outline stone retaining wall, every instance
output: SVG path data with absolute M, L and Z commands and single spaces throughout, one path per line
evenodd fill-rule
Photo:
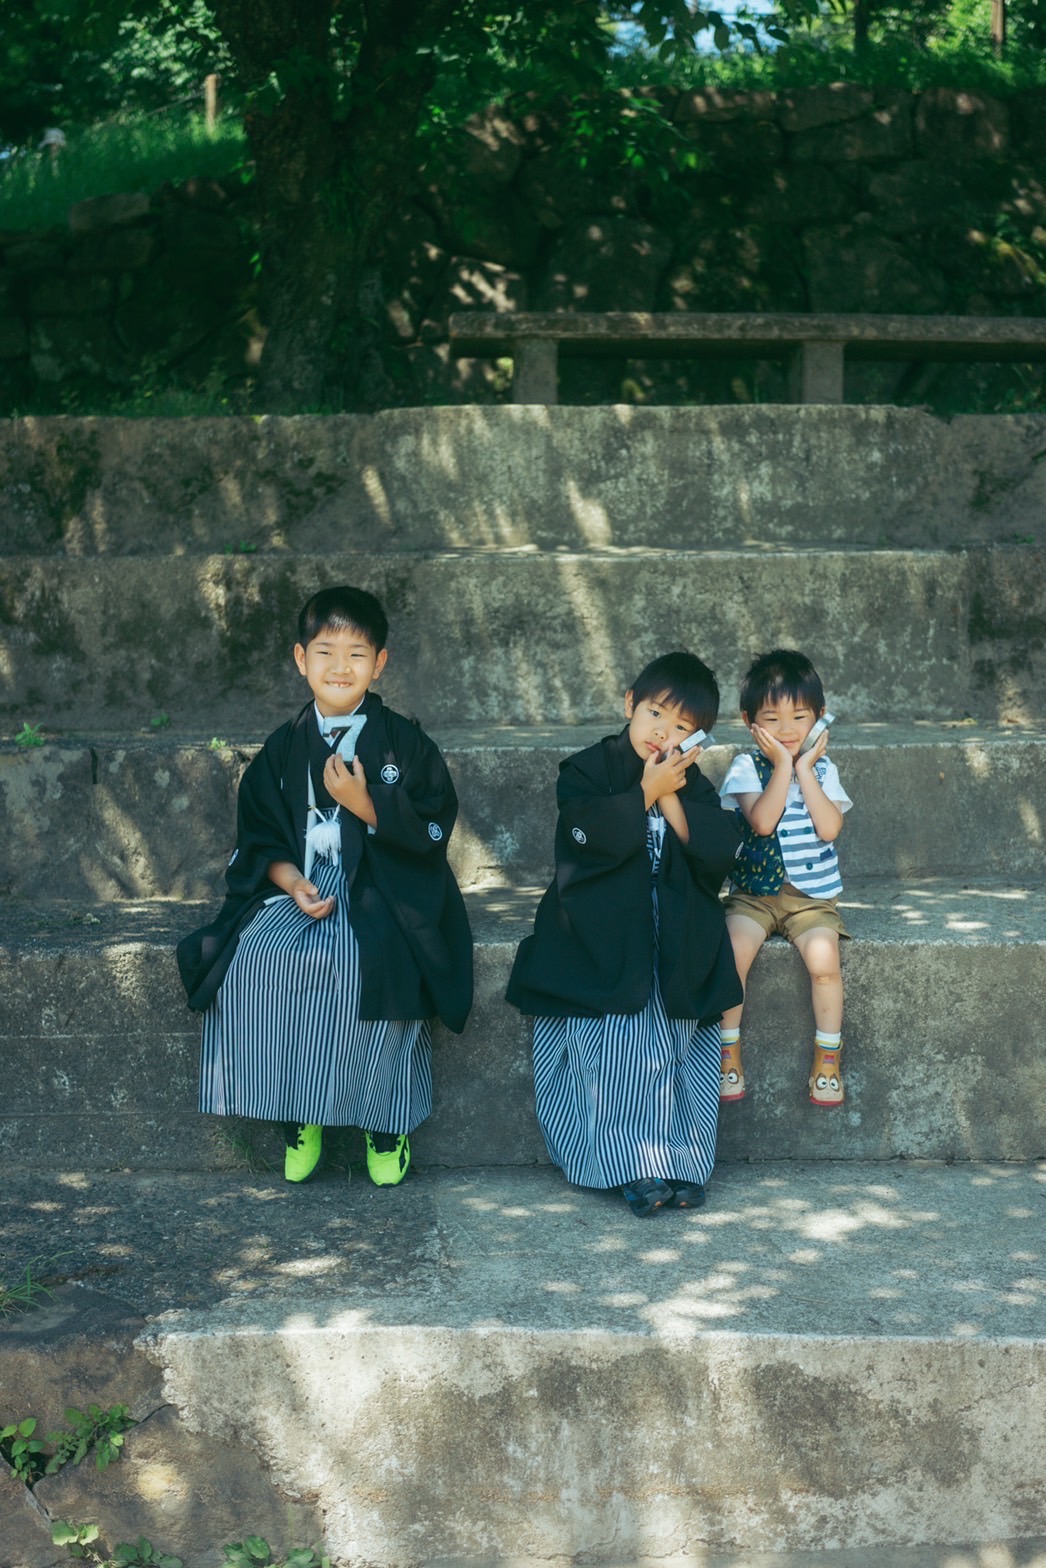
M 696 153 L 698 167 L 664 181 L 644 169 L 623 174 L 579 167 L 554 117 L 491 111 L 462 132 L 459 160 L 406 199 L 365 286 L 367 313 L 377 324 L 365 397 L 373 405 L 498 399 L 505 396 L 505 368 L 447 361 L 446 326 L 450 311 L 473 307 L 514 309 L 801 310 L 995 314 L 1046 314 L 1046 90 L 1028 91 L 1005 101 L 945 88 L 915 93 L 837 84 L 788 93 L 704 91 L 682 95 L 671 105 L 681 151 Z M 160 384 L 223 392 L 248 380 L 265 335 L 253 276 L 252 192 L 236 177 L 86 201 L 71 209 L 67 226 L 40 234 L 0 234 L 0 408 L 86 407 L 116 390 L 143 399 Z M 780 369 L 727 363 L 717 367 L 612 363 L 565 366 L 565 401 L 772 401 L 785 391 Z M 989 367 L 912 367 L 856 366 L 848 395 L 858 400 L 923 401 L 945 411 L 1033 405 L 1042 374 Z

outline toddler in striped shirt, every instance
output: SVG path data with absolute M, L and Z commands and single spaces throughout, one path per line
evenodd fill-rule
M 767 937 L 778 932 L 796 946 L 810 974 L 816 1034 L 808 1087 L 811 1103 L 824 1107 L 840 1106 L 845 1099 L 840 1064 L 843 999 L 839 941 L 849 937 L 835 904 L 842 889 L 835 843 L 851 803 L 827 754 L 828 731 L 825 725 L 806 750 L 802 746 L 826 711 L 823 685 L 811 661 L 798 651 L 777 648 L 755 659 L 741 683 L 740 709 L 758 750 L 736 756 L 720 789 L 722 807 L 738 812 L 744 841 L 733 871 L 727 903 L 727 924 L 739 977 L 744 985 L 751 965 Z M 745 1082 L 739 1040 L 743 1003 L 723 1013 L 720 1101 L 729 1102 L 745 1098 Z

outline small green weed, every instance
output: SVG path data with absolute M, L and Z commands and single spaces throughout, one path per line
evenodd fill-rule
M 23 722 L 23 728 L 15 737 L 15 743 L 26 749 L 42 746 L 46 744 L 45 738 L 41 732 L 42 725 L 31 726 L 27 722 Z
M 96 1469 L 103 1470 L 121 1454 L 125 1432 L 135 1424 L 126 1405 L 116 1405 L 107 1410 L 92 1404 L 85 1413 L 71 1406 L 65 1410 L 66 1427 L 50 1433 L 42 1440 L 35 1437 L 36 1419 L 30 1418 L 0 1429 L 0 1452 L 26 1486 L 31 1487 L 43 1476 L 55 1474 L 68 1462 L 78 1466 L 90 1451 L 95 1451 Z
M 222 1159 L 222 1163 L 234 1168 L 246 1169 L 252 1175 L 273 1173 L 278 1167 L 258 1145 L 251 1121 L 237 1118 L 222 1118 L 212 1133 L 214 1144 Z
M 46 1463 L 44 1443 L 33 1436 L 37 1424 L 35 1418 L 26 1418 L 21 1422 L 3 1427 L 0 1431 L 0 1452 L 10 1465 L 16 1475 L 28 1488 L 45 1473 Z
M 143 1536 L 134 1543 L 121 1543 L 108 1555 L 100 1538 L 99 1527 L 93 1524 L 72 1525 L 58 1520 L 52 1527 L 51 1537 L 54 1545 L 67 1547 L 71 1557 L 91 1562 L 98 1568 L 183 1568 L 181 1559 L 159 1551 Z M 223 1568 L 331 1568 L 331 1561 L 318 1547 L 293 1549 L 283 1560 L 275 1560 L 268 1542 L 260 1536 L 247 1536 L 243 1541 L 225 1545 L 223 1549 Z
M 217 752 L 228 748 L 229 742 L 225 739 L 213 736 L 208 744 L 208 749 Z
M 107 1410 L 92 1404 L 85 1413 L 71 1406 L 65 1410 L 66 1428 L 47 1435 L 46 1442 L 56 1444 L 54 1452 L 46 1464 L 46 1474 L 54 1474 L 67 1463 L 80 1464 L 89 1451 L 94 1450 L 96 1467 L 100 1472 L 121 1455 L 126 1430 L 135 1424 L 126 1405 L 116 1405 Z
M 150 722 L 150 727 L 155 730 L 160 730 L 169 726 L 170 722 L 169 715 L 165 712 L 159 712 L 151 717 Z
M 236 546 L 230 545 L 226 547 L 225 555 L 242 554 L 251 554 L 256 552 L 258 548 L 257 544 L 248 540 L 241 539 Z
M 68 1546 L 71 1557 L 82 1558 L 91 1555 L 86 1549 L 99 1538 L 99 1527 L 94 1524 L 88 1524 L 73 1526 L 63 1521 L 56 1521 L 52 1527 L 52 1543 L 59 1546 Z
M 32 918 L 28 923 L 34 930 L 56 930 L 65 928 L 100 925 L 102 922 L 101 918 L 88 911 L 80 913 L 71 913 L 64 915 L 40 916 Z
M 277 1563 L 273 1557 L 270 1546 L 265 1539 L 257 1536 L 247 1536 L 244 1541 L 226 1545 L 223 1552 L 225 1568 L 331 1568 L 330 1559 L 316 1548 L 299 1548 L 291 1551 L 282 1563 Z
M 26 1265 L 23 1276 L 13 1286 L 0 1279 L 0 1317 L 5 1317 L 16 1311 L 25 1311 L 41 1304 L 40 1296 L 51 1297 L 51 1291 L 44 1286 L 34 1272 L 41 1260 L 36 1258 Z
M 136 1543 L 119 1543 L 109 1557 L 99 1543 L 99 1528 L 93 1524 L 74 1526 L 59 1520 L 52 1527 L 52 1541 L 54 1545 L 67 1547 L 71 1557 L 90 1561 L 100 1568 L 182 1568 L 182 1559 L 157 1550 L 145 1537 L 139 1537 Z

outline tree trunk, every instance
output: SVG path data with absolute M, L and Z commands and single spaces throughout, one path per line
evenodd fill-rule
M 247 129 L 255 159 L 260 212 L 260 253 L 264 316 L 267 332 L 256 392 L 257 406 L 264 411 L 314 410 L 321 406 L 329 347 L 336 319 L 339 275 L 345 264 L 343 237 L 331 220 L 330 185 L 333 163 L 329 116 L 318 116 L 306 106 L 285 101 L 271 116 L 248 116 Z
M 866 51 L 868 46 L 870 14 L 870 0 L 854 0 L 853 11 L 854 47 L 855 53 L 862 53 Z
M 349 112 L 340 119 L 332 79 L 331 0 L 215 0 L 215 16 L 248 86 L 262 90 L 274 71 L 293 79 L 270 112 L 254 106 L 245 116 L 260 208 L 263 303 L 267 332 L 256 393 L 258 407 L 272 412 L 322 407 L 332 385 L 348 405 L 358 401 L 359 293 L 368 250 L 409 187 L 417 166 L 417 131 L 420 114 L 436 72 L 432 48 L 460 0 L 372 0 L 338 9 L 339 18 L 350 22 L 359 48 L 349 84 Z

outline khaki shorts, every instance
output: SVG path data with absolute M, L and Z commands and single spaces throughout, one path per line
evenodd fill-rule
M 740 914 L 752 920 L 761 927 L 768 936 L 778 933 L 792 941 L 813 928 L 831 929 L 847 940 L 850 936 L 837 910 L 835 899 L 820 899 L 806 895 L 786 884 L 776 895 L 756 895 L 743 892 L 731 892 L 725 901 L 727 915 Z

